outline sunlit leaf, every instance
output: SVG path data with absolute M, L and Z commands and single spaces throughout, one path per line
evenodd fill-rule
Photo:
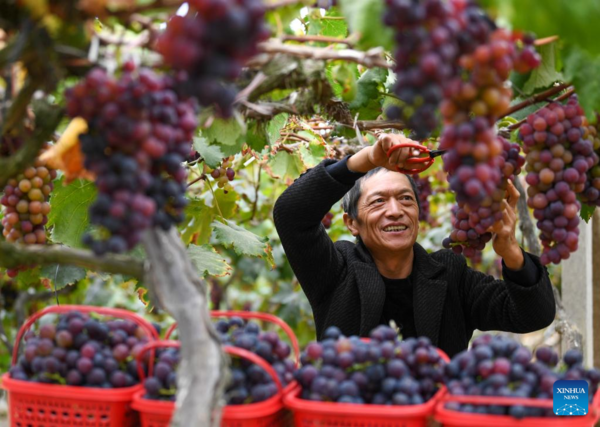
M 192 244 L 188 246 L 187 251 L 193 264 L 198 270 L 202 276 L 210 275 L 219 277 L 227 275 L 232 270 L 231 266 L 227 264 L 226 260 L 210 245 L 204 245 L 200 246 Z

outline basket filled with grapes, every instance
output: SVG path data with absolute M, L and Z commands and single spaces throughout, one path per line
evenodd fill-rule
M 297 367 L 300 353 L 297 339 L 289 326 L 279 318 L 270 314 L 238 311 L 211 311 L 211 317 L 220 319 L 214 324 L 225 350 L 231 355 L 231 379 L 225 390 L 226 405 L 223 410 L 222 427 L 283 427 L 290 424 L 289 413 L 284 409 L 282 399 L 284 393 L 291 392 L 297 386 L 294 380 L 294 373 Z M 163 341 L 168 348 L 156 350 L 156 356 L 151 352 L 150 364 L 153 368 L 152 373 L 144 382 L 145 390 L 134 397 L 134 406 L 141 414 L 142 426 L 147 427 L 167 426 L 172 416 L 176 391 L 176 366 L 179 359 L 178 344 L 171 341 Z M 266 330 L 267 325 L 275 325 L 284 332 L 292 346 L 282 340 L 277 332 Z M 166 333 L 167 340 L 174 334 L 177 325 L 175 323 Z M 151 343 L 144 352 L 152 348 L 160 347 L 160 343 Z M 257 322 L 263 322 L 264 328 Z
M 19 330 L 14 347 L 11 370 L 2 376 L 2 387 L 7 391 L 11 426 L 30 426 L 73 425 L 126 427 L 138 425 L 137 415 L 131 407 L 132 396 L 142 388 L 139 379 L 135 357 L 145 344 L 157 338 L 156 331 L 152 325 L 134 313 L 118 309 L 70 305 L 46 307 L 29 318 Z
M 558 354 L 548 347 L 539 347 L 535 352 L 535 360 L 531 351 L 517 342 L 506 337 L 486 334 L 475 339 L 471 348 L 456 355 L 445 368 L 445 375 L 448 392 L 436 406 L 435 419 L 445 426 L 455 427 L 491 425 L 505 427 L 525 425 L 533 427 L 569 426 L 574 427 L 593 427 L 600 417 L 600 394 L 597 389 L 600 379 L 600 369 L 584 369 L 582 353 L 574 349 L 566 351 L 560 364 Z M 554 383 L 561 380 L 577 380 L 587 383 L 589 402 L 573 401 L 567 406 L 571 408 L 568 414 L 560 407 L 554 408 L 553 399 Z M 578 416 L 569 417 L 574 410 Z
M 386 326 L 379 326 L 370 332 L 370 339 L 362 339 L 355 336 L 346 338 L 337 327 L 329 327 L 325 332 L 323 341 L 310 343 L 301 355 L 302 366 L 296 373 L 296 380 L 301 386 L 283 396 L 285 406 L 293 412 L 295 425 L 330 427 L 342 425 L 346 427 L 411 427 L 424 426 L 432 416 L 435 405 L 446 391 L 443 382 L 443 370 L 448 357 L 425 337 L 415 338 L 400 341 L 395 330 Z

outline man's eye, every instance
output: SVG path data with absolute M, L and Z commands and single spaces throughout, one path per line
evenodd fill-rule
M 373 201 L 372 203 L 374 204 L 375 203 L 380 203 L 384 201 L 384 199 L 382 198 L 378 198 L 374 200 Z

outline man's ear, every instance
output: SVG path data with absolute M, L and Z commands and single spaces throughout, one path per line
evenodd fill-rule
M 347 213 L 343 213 L 343 220 L 348 229 L 352 234 L 355 237 L 359 235 L 359 231 L 357 227 L 357 220 L 352 219 Z

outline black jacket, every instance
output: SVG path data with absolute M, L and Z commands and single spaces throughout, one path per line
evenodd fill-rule
M 385 284 L 367 248 L 361 243 L 357 244 L 347 241 L 332 242 L 320 221 L 327 212 L 353 186 L 336 181 L 324 168 L 335 161 L 325 160 L 296 180 L 277 200 L 273 214 L 276 227 L 288 259 L 312 307 L 319 340 L 327 326 L 336 325 L 346 335 L 366 336 L 380 322 L 385 296 Z M 520 333 L 531 332 L 548 326 L 555 317 L 555 303 L 550 281 L 546 270 L 535 256 L 525 253 L 539 270 L 538 281 L 525 286 L 509 281 L 502 281 L 469 268 L 464 257 L 445 249 L 429 255 L 419 244 L 414 244 L 413 287 L 414 317 L 417 335 L 429 337 L 433 343 L 451 356 L 467 348 L 474 330 L 498 330 Z

